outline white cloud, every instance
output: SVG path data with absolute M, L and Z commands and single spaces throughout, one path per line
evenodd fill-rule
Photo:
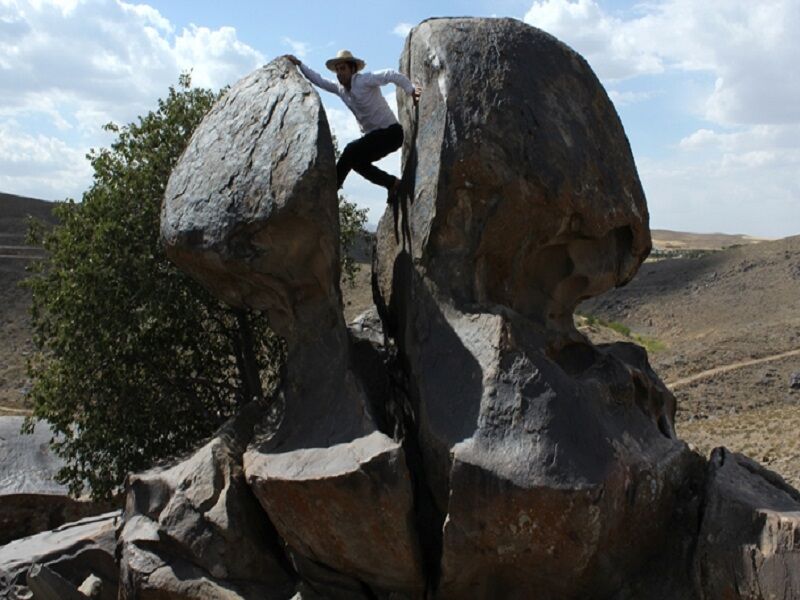
M 715 143 L 719 137 L 714 131 L 703 128 L 696 131 L 680 140 L 679 146 L 684 149 L 693 149 L 702 147 L 706 147 Z
M 61 200 L 68 196 L 79 199 L 91 175 L 91 170 L 85 156 L 87 150 L 71 147 L 58 138 L 27 134 L 12 123 L 0 123 L 0 190 L 47 199 Z
M 681 139 L 677 146 L 695 161 L 697 153 L 705 153 L 706 160 L 715 160 L 719 163 L 729 162 L 740 165 L 764 165 L 767 157 L 771 157 L 770 162 L 796 166 L 800 174 L 800 146 L 796 143 L 800 136 L 800 124 L 793 125 L 764 125 L 749 127 L 744 127 L 737 131 L 718 132 L 710 129 L 702 128 Z
M 155 100 L 165 94 L 169 85 L 176 85 L 180 72 L 191 70 L 194 85 L 217 89 L 232 83 L 266 61 L 262 54 L 239 40 L 235 29 L 228 27 L 213 29 L 191 25 L 176 34 L 174 26 L 154 7 L 115 0 L 22 0 L 11 2 L 0 0 L 0 126 L 9 127 L 12 120 L 30 124 L 26 143 L 60 139 L 70 160 L 79 155 L 82 163 L 86 147 L 108 143 L 100 127 L 110 120 L 124 124 L 154 107 Z M 60 197 L 74 189 L 74 177 L 54 163 L 46 161 L 34 162 L 41 170 L 42 191 L 38 194 Z M 10 170 L 9 145 L 0 146 L 0 190 L 38 195 L 34 188 L 7 188 L 11 183 L 22 181 Z M 58 186 L 54 183 L 60 176 L 63 192 L 51 194 Z M 75 168 L 72 172 L 86 176 L 86 169 Z
M 765 235 L 787 235 L 800 233 L 800 136 L 800 77 L 795 76 L 800 48 L 800 4 L 795 0 L 766 0 L 755 3 L 749 0 L 660 0 L 633 5 L 631 9 L 611 12 L 598 0 L 536 0 L 524 20 L 555 35 L 584 55 L 602 80 L 612 88 L 618 80 L 629 79 L 641 86 L 659 86 L 659 102 L 673 112 L 660 130 L 655 124 L 650 134 L 655 140 L 670 136 L 666 123 L 697 123 L 696 130 L 677 141 L 665 141 L 656 157 L 636 156 L 655 226 L 696 231 L 709 229 Z M 618 107 L 649 100 L 646 92 L 620 92 L 612 89 L 609 94 Z M 701 87 L 700 80 L 713 81 L 712 87 Z
M 639 92 L 627 91 L 622 92 L 611 89 L 607 91 L 610 98 L 617 107 L 620 107 L 645 101 L 650 99 L 657 95 L 656 92 L 650 91 Z
M 158 10 L 148 5 L 140 4 L 130 4 L 121 0 L 117 3 L 124 13 L 130 13 L 136 16 L 141 22 L 145 22 L 165 33 L 170 33 L 174 32 L 174 28 L 170 22 L 160 14 Z
M 219 88 L 229 83 L 233 83 L 245 74 L 265 62 L 264 55 L 238 40 L 235 29 L 231 27 L 222 27 L 217 30 L 192 25 L 189 29 L 184 29 L 181 35 L 175 40 L 174 53 L 177 65 L 181 71 L 192 69 L 192 82 L 201 87 Z
M 410 32 L 413 27 L 413 25 L 409 23 L 405 22 L 400 22 L 393 28 L 392 33 L 400 37 L 405 38 Z
M 121 120 L 129 120 L 177 81 L 178 74 L 183 70 L 193 69 L 194 84 L 218 88 L 230 83 L 264 61 L 262 55 L 237 39 L 235 30 L 226 26 L 216 30 L 192 26 L 173 39 L 171 24 L 151 7 L 98 0 L 76 4 L 66 13 L 54 11 L 46 4 L 18 4 L 16 9 L 4 8 L 0 16 L 14 20 L 16 29 L 21 31 L 11 45 L 0 45 L 0 63 L 8 64 L 8 70 L 0 71 L 0 106 L 26 113 L 36 112 L 41 98 L 57 97 L 60 105 L 76 104 L 99 111 L 104 108 Z
M 795 0 L 767 0 L 757 3 L 747 0 L 673 0 L 637 5 L 635 13 L 621 16 L 609 14 L 594 0 L 545 0 L 534 2 L 524 20 L 555 35 L 584 55 L 603 80 L 615 80 L 668 71 L 707 71 L 717 80 L 714 89 L 701 108 L 706 117 L 715 122 L 730 124 L 783 123 L 800 121 L 800 78 L 793 76 L 800 51 L 800 4 Z
M 737 131 L 717 131 L 702 127 L 679 141 L 676 155 L 661 160 L 638 159 L 640 174 L 647 193 L 651 214 L 657 219 L 657 227 L 697 231 L 726 231 L 774 237 L 800 234 L 800 149 L 796 142 L 800 135 L 800 124 L 743 127 Z
M 756 153 L 729 156 L 707 162 L 639 160 L 639 173 L 646 191 L 653 227 L 687 231 L 739 233 L 767 237 L 781 237 L 798 234 L 800 230 L 798 215 L 800 184 L 797 175 L 790 175 L 791 168 L 766 152 L 762 154 Z M 791 159 L 794 163 L 794 174 L 799 163 L 797 154 Z
M 306 42 L 298 41 L 288 37 L 284 37 L 282 40 L 283 43 L 291 47 L 292 51 L 296 56 L 300 58 L 304 58 L 308 53 L 310 49 L 310 45 Z
M 642 30 L 647 28 L 648 22 L 637 19 L 626 21 L 608 14 L 593 0 L 544 0 L 534 2 L 524 17 L 525 21 L 558 37 L 585 56 L 601 78 L 614 80 L 623 79 L 643 74 L 662 73 L 665 68 L 663 59 L 650 43 L 642 44 Z

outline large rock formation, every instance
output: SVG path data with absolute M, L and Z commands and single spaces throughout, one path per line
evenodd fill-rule
M 238 83 L 201 123 L 170 179 L 163 208 L 162 235 L 172 258 L 230 304 L 266 311 L 275 330 L 287 340 L 287 371 L 278 394 L 283 411 L 278 428 L 257 434 L 244 457 L 244 469 L 249 483 L 287 547 L 296 569 L 308 580 L 324 587 L 324 569 L 347 574 L 343 590 L 359 590 L 363 585 L 376 590 L 416 593 L 424 586 L 414 521 L 411 481 L 401 444 L 380 431 L 371 407 L 384 399 L 372 397 L 351 366 L 351 341 L 343 320 L 339 282 L 338 206 L 332 141 L 317 93 L 286 59 L 278 59 Z
M 394 215 L 385 214 L 378 231 L 378 282 L 390 329 L 411 372 L 412 396 L 427 482 L 443 525 L 440 592 L 443 597 L 493 596 L 544 597 L 602 596 L 616 589 L 665 541 L 676 493 L 695 458 L 673 432 L 674 399 L 652 371 L 641 348 L 623 345 L 595 348 L 575 331 L 571 317 L 578 302 L 630 279 L 650 249 L 646 204 L 624 133 L 609 98 L 583 59 L 551 36 L 513 20 L 441 19 L 424 22 L 410 33 L 400 64 L 427 89 L 418 107 L 401 104 L 401 121 L 410 135 L 404 150 L 405 164 L 414 163 L 400 215 L 402 238 L 395 237 Z
M 333 145 L 325 114 L 315 91 L 288 61 L 276 60 L 239 81 L 212 109 L 199 126 L 169 180 L 162 209 L 161 234 L 168 254 L 172 259 L 231 305 L 268 310 L 274 327 L 284 335 L 291 334 L 295 320 L 337 320 L 336 301 L 339 282 L 339 232 Z
M 743 460 L 714 459 L 712 471 L 674 435 L 675 399 L 651 369 L 644 350 L 632 344 L 594 346 L 573 328 L 572 313 L 579 301 L 630 280 L 651 247 L 646 204 L 623 129 L 603 88 L 582 58 L 547 34 L 511 19 L 436 19 L 411 30 L 400 67 L 426 88 L 418 108 L 402 98 L 400 112 L 406 135 L 402 200 L 380 222 L 374 270 L 374 294 L 383 329 L 368 315 L 348 331 L 341 312 L 333 149 L 318 95 L 287 61 L 278 59 L 236 84 L 200 126 L 169 181 L 162 214 L 162 234 L 171 258 L 232 306 L 264 310 L 288 347 L 285 375 L 273 399 L 255 401 L 186 461 L 129 478 L 124 527 L 120 534 L 123 598 L 288 598 L 297 590 L 301 597 L 352 598 L 717 598 L 736 590 L 788 598 L 795 588 L 797 493 Z M 730 520 L 757 520 L 747 532 L 726 529 Z
M 417 110 L 405 96 L 400 95 L 401 122 L 408 133 L 403 153 L 411 211 L 405 214 L 409 257 L 419 261 L 429 282 L 460 306 L 506 306 L 529 319 L 546 322 L 548 328 L 572 329 L 572 311 L 578 302 L 629 280 L 651 249 L 647 208 L 626 137 L 616 113 L 602 86 L 582 57 L 547 34 L 512 19 L 438 19 L 424 22 L 409 34 L 400 65 L 427 90 Z M 380 281 L 383 294 L 390 300 L 392 240 L 385 222 L 378 236 L 381 258 Z
M 284 598 L 295 587 L 275 532 L 246 483 L 241 463 L 243 451 L 257 421 L 265 415 L 264 407 L 253 402 L 188 459 L 168 468 L 157 468 L 145 473 L 128 477 L 124 524 L 119 536 L 119 551 L 121 558 L 121 598 L 162 598 L 167 593 L 172 598 Z

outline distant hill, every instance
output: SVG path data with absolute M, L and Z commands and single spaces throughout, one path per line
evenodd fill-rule
M 24 237 L 26 229 L 25 222 L 29 215 L 51 223 L 56 223 L 55 217 L 51 214 L 54 203 L 42 200 L 14 195 L 0 192 L 0 235 Z
M 705 452 L 721 444 L 754 457 L 790 479 L 794 485 L 800 484 L 800 393 L 789 384 L 793 374 L 800 373 L 800 235 L 702 254 L 695 258 L 674 258 L 646 262 L 628 285 L 582 303 L 577 310 L 594 322 L 604 323 L 650 344 L 650 360 L 658 374 L 673 387 L 678 399 L 678 434 Z M 600 335 L 598 341 L 604 341 L 609 336 Z
M 18 284 L 26 277 L 26 267 L 31 261 L 40 259 L 43 255 L 42 250 L 25 245 L 27 218 L 31 216 L 51 224 L 57 222 L 51 211 L 55 203 L 0 192 L 0 341 L 0 405 L 7 409 L 0 408 L 0 414 L 17 414 L 16 410 L 24 408 L 24 391 L 27 385 L 25 374 L 25 361 L 32 349 L 29 320 L 30 294 Z
M 761 238 L 738 234 L 708 233 L 693 233 L 654 229 L 650 231 L 654 249 L 661 250 L 718 250 L 729 247 L 756 243 L 768 240 Z

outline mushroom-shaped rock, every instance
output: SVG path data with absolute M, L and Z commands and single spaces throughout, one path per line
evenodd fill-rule
M 334 152 L 326 117 L 316 92 L 287 60 L 275 60 L 239 81 L 218 101 L 202 121 L 169 178 L 162 209 L 160 233 L 169 257 L 231 306 L 268 310 L 274 330 L 288 338 L 299 325 L 317 321 L 323 316 L 333 320 L 341 302 L 339 287 L 339 231 Z
M 580 301 L 628 281 L 649 252 L 651 244 L 646 203 L 626 137 L 610 99 L 583 58 L 548 34 L 511 19 L 436 19 L 423 22 L 409 34 L 400 65 L 426 88 L 418 108 L 401 95 L 401 116 L 406 131 L 404 205 L 408 212 L 404 227 L 411 256 L 425 269 L 426 277 L 458 305 L 504 305 L 528 317 L 571 329 L 573 309 Z M 382 292 L 390 298 L 393 255 L 388 223 L 377 240 L 383 249 L 379 273 Z
M 299 557 L 294 564 L 320 565 L 320 569 L 307 569 L 300 574 L 311 580 L 326 569 L 339 570 L 353 579 L 355 587 L 381 592 L 415 593 L 425 587 L 415 527 L 411 481 L 401 445 L 378 429 L 372 406 L 388 399 L 372 396 L 352 366 L 352 344 L 342 315 L 339 282 L 339 249 L 338 205 L 333 146 L 318 94 L 287 59 L 277 59 L 237 83 L 201 123 L 169 179 L 162 212 L 162 236 L 171 258 L 227 303 L 266 311 L 273 328 L 287 340 L 286 370 L 276 398 L 282 408 L 279 427 L 258 434 L 243 458 L 247 480 L 281 537 Z M 359 523 L 365 535 L 353 535 L 352 524 Z M 366 536 L 366 532 L 383 532 L 382 536 Z
M 388 333 L 395 338 L 409 372 L 419 446 L 431 495 L 442 524 L 440 597 L 602 597 L 617 590 L 668 537 L 677 491 L 698 459 L 673 434 L 674 398 L 650 368 L 644 351 L 630 343 L 596 348 L 575 331 L 571 318 L 578 301 L 630 280 L 650 249 L 647 209 L 627 140 L 610 100 L 584 59 L 551 36 L 516 20 L 459 18 L 427 20 L 410 31 L 400 65 L 426 89 L 417 108 L 401 100 L 401 119 L 408 135 L 404 151 L 404 192 L 395 211 L 385 214 L 378 229 L 377 292 Z

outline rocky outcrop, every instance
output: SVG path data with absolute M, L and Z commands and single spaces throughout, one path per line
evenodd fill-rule
M 119 554 L 121 558 L 121 598 L 162 598 L 167 593 L 172 598 L 287 598 L 295 585 L 274 530 L 246 483 L 241 463 L 243 451 L 257 421 L 264 418 L 265 408 L 253 402 L 189 458 L 173 466 L 130 476 L 126 486 L 125 521 L 119 535 Z
M 627 343 L 593 346 L 573 325 L 573 309 L 582 300 L 629 281 L 650 250 L 647 208 L 625 135 L 605 91 L 582 58 L 549 35 L 511 19 L 434 19 L 411 30 L 400 66 L 426 89 L 417 108 L 401 97 L 400 113 L 406 135 L 401 199 L 379 223 L 373 281 L 378 315 L 365 315 L 349 329 L 344 325 L 339 285 L 337 204 L 330 134 L 317 94 L 286 60 L 278 59 L 236 84 L 201 124 L 170 179 L 162 212 L 162 237 L 172 259 L 232 306 L 262 309 L 287 343 L 287 365 L 274 398 L 253 402 L 199 450 L 180 463 L 130 477 L 119 549 L 123 597 L 150 598 L 367 598 L 670 598 L 721 597 L 730 578 L 766 590 L 795 567 L 794 524 L 788 515 L 797 494 L 741 461 L 715 465 L 707 476 L 704 461 L 675 436 L 675 399 L 651 369 L 644 349 Z M 730 518 L 758 524 L 747 531 L 721 531 Z M 741 554 L 758 558 L 747 572 Z M 795 588 L 787 574 L 783 598 Z M 710 538 L 698 541 L 698 525 Z
M 352 344 L 342 314 L 339 281 L 338 205 L 332 143 L 318 95 L 289 62 L 280 58 L 238 83 L 201 124 L 170 178 L 162 213 L 162 236 L 172 258 L 226 302 L 266 311 L 275 330 L 287 340 L 287 368 L 277 396 L 282 412 L 277 429 L 257 432 L 242 460 L 247 480 L 283 541 L 298 572 L 313 585 L 329 587 L 320 574 L 326 570 L 345 573 L 350 581 L 342 586 L 344 590 L 363 588 L 389 592 L 416 592 L 425 587 L 414 525 L 411 481 L 401 444 L 380 430 L 371 407 L 382 399 L 372 398 L 351 365 Z
M 444 19 L 424 22 L 410 33 L 400 64 L 428 90 L 418 106 L 400 105 L 404 129 L 414 132 L 404 149 L 404 162 L 420 165 L 410 172 L 397 238 L 393 214 L 384 215 L 378 230 L 378 283 L 388 327 L 410 369 L 413 400 L 426 479 L 442 521 L 440 596 L 567 597 L 609 594 L 658 550 L 668 534 L 675 498 L 695 457 L 673 432 L 674 399 L 650 368 L 643 351 L 633 346 L 594 347 L 573 329 L 572 312 L 579 301 L 629 280 L 650 249 L 646 206 L 625 135 L 610 101 L 583 58 L 550 36 L 514 20 Z
M 339 231 L 334 152 L 326 117 L 316 92 L 288 61 L 278 59 L 240 80 L 211 110 L 201 123 L 169 178 L 162 207 L 161 236 L 169 257 L 230 305 L 268 310 L 274 328 L 283 335 L 290 335 L 296 320 L 336 321 L 339 276 Z
M 93 575 L 102 581 L 100 598 L 111 600 L 117 598 L 118 569 L 114 559 L 115 531 L 119 521 L 119 510 L 102 515 L 90 517 L 64 525 L 51 531 L 44 532 L 0 546 L 0 574 L 5 573 L 6 590 L 0 581 L 0 598 L 4 590 L 23 598 L 27 592 L 28 571 L 35 565 L 44 565 L 76 589 L 88 578 Z
M 800 598 L 800 492 L 788 485 L 777 475 L 745 456 L 718 447 L 713 453 L 709 462 L 707 491 L 695 560 L 696 581 L 700 597 L 709 600 L 719 598 L 758 600 Z
M 400 65 L 427 90 L 417 108 L 400 94 L 401 121 L 407 133 L 403 156 L 406 182 L 405 230 L 408 254 L 424 268 L 426 280 L 460 306 L 505 306 L 532 320 L 543 321 L 551 328 L 572 329 L 572 311 L 578 302 L 629 280 L 651 249 L 647 207 L 624 130 L 609 98 L 584 59 L 548 34 L 511 19 L 436 19 L 423 22 L 409 34 Z M 385 223 L 377 236 L 382 263 L 378 274 L 384 296 L 391 301 L 393 239 Z
M 65 463 L 53 453 L 50 447 L 50 441 L 54 434 L 45 422 L 37 422 L 31 435 L 21 433 L 24 417 L 0 417 L 0 546 L 11 541 L 56 528 L 65 523 L 110 511 L 114 508 L 111 502 L 95 502 L 85 498 L 72 498 L 67 487 L 56 482 L 56 475 Z

